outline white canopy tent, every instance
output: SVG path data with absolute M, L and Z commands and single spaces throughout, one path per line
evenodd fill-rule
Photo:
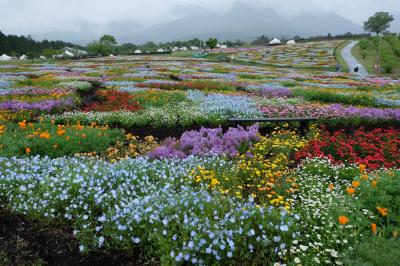
M 41 60 L 46 60 L 46 57 L 42 55 L 38 58 Z
M 23 54 L 21 57 L 18 58 L 21 60 L 26 60 L 29 58 L 27 56 Z
M 293 40 L 289 40 L 289 42 L 288 40 L 286 44 L 291 45 L 293 45 L 297 43 Z
M 135 50 L 134 53 L 137 54 L 141 54 L 142 53 L 141 50 Z
M 184 46 L 179 49 L 182 51 L 187 51 L 188 50 L 187 47 Z
M 11 57 L 5 54 L 4 54 L 0 56 L 0 61 L 8 61 L 12 59 Z
M 269 42 L 270 45 L 274 45 L 281 44 L 281 41 L 279 39 L 275 38 Z
M 190 46 L 191 50 L 199 50 L 199 47 L 195 46 L 191 46 L 191 48 Z
M 75 55 L 73 53 L 69 51 L 65 51 L 64 54 L 66 56 L 72 57 Z
M 220 45 L 220 47 L 218 48 L 223 49 L 227 49 L 228 48 L 227 45 Z
M 160 48 L 156 51 L 159 53 L 165 52 L 164 51 L 164 49 Z

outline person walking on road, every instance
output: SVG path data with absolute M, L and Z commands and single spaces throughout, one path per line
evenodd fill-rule
M 357 63 L 354 67 L 354 71 L 356 74 L 359 70 L 361 66 L 358 64 Z

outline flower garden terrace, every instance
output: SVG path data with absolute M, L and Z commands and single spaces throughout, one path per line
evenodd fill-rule
M 163 59 L 141 61 L 118 57 L 110 59 L 0 65 L 0 199 L 11 212 L 48 224 L 66 226 L 73 230 L 73 238 L 80 242 L 72 248 L 87 256 L 101 250 L 141 250 L 140 261 L 162 265 L 189 264 L 199 265 L 239 263 L 262 265 L 358 264 L 362 261 L 383 265 L 395 264 L 399 259 L 399 207 L 398 188 L 400 184 L 400 130 L 396 127 L 400 118 L 400 81 L 391 79 L 372 77 L 362 78 L 328 71 L 183 60 Z M 294 125 L 269 125 L 268 134 L 260 134 L 263 124 L 243 128 L 235 126 L 229 129 L 229 118 L 310 117 L 319 119 L 300 134 Z M 121 128 L 151 132 L 169 128 L 171 132 L 181 130 L 174 138 L 158 139 L 151 136 L 139 137 Z M 0 245 L 0 250 L 12 261 L 9 250 Z M 372 246 L 373 252 L 365 254 Z

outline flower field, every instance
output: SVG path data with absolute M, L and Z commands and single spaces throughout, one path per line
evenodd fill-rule
M 24 63 L 13 65 L 0 64 L 0 204 L 14 213 L 52 225 L 61 225 L 70 229 L 79 244 L 75 248 L 84 256 L 103 250 L 114 252 L 141 249 L 140 261 L 160 265 L 234 265 L 396 265 L 400 260 L 400 156 L 400 80 L 369 76 L 364 78 L 328 71 L 335 63 L 332 51 L 338 42 L 321 42 L 242 51 L 236 55 L 237 59 L 263 63 L 259 65 L 192 60 L 167 57 L 123 57 L 103 58 L 81 61 L 57 61 L 50 63 Z M 316 119 L 301 130 L 296 123 L 233 125 L 229 118 L 263 118 L 307 117 Z M 137 136 L 133 132 L 165 132 L 175 133 L 157 138 L 149 134 Z

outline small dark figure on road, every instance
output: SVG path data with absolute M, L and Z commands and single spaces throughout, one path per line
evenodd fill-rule
M 354 66 L 354 71 L 356 74 L 359 70 L 359 65 L 358 64 Z
M 341 70 L 341 66 L 342 65 L 338 64 L 336 66 L 336 71 L 340 71 Z

